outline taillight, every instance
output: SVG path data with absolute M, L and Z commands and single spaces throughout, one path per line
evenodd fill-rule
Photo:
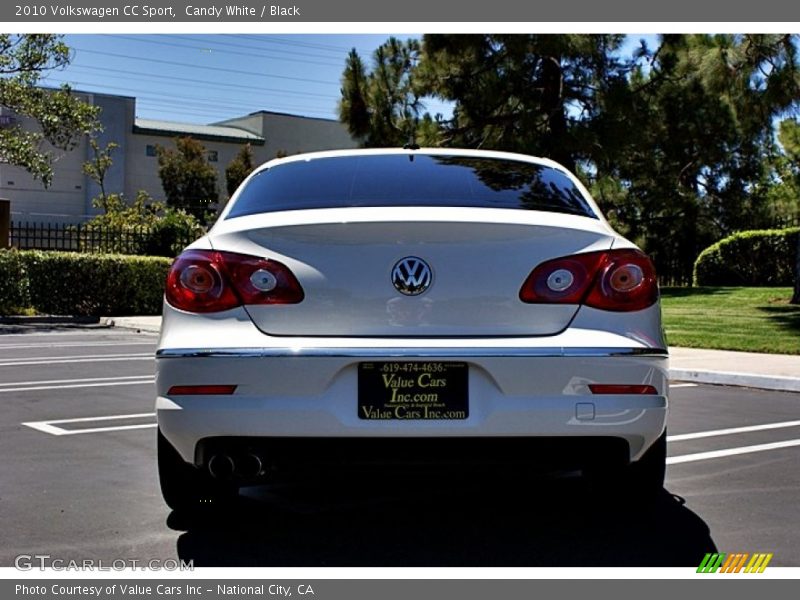
M 588 387 L 593 394 L 604 395 L 619 395 L 626 394 L 649 395 L 655 395 L 658 393 L 655 387 L 651 385 L 607 384 L 589 384 Z
M 611 311 L 632 311 L 641 310 L 654 304 L 658 299 L 659 293 L 655 268 L 649 258 L 639 250 L 630 249 L 607 251 L 605 263 L 598 274 L 597 280 L 583 304 L 588 306 Z
M 236 385 L 177 385 L 170 387 L 167 393 L 169 395 L 232 395 L 235 391 L 237 387 Z
M 525 302 L 532 303 L 555 303 L 578 304 L 583 301 L 604 259 L 605 252 L 594 252 L 556 259 L 541 264 L 535 268 L 524 283 L 520 292 L 520 299 Z
M 286 266 L 276 261 L 229 252 L 198 250 L 187 250 L 175 260 L 168 273 L 165 294 L 168 303 L 176 308 L 190 312 L 203 313 L 224 311 L 242 305 L 265 304 L 294 304 L 303 300 L 304 294 L 299 282 Z
M 612 311 L 632 311 L 644 309 L 654 304 L 659 299 L 655 267 L 645 254 L 636 249 L 622 249 L 580 254 L 548 261 L 537 266 L 527 278 L 520 291 L 520 298 L 523 302 L 535 303 L 583 304 L 596 308 Z

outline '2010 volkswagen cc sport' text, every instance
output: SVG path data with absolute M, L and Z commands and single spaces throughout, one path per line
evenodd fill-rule
M 656 277 L 651 260 L 611 228 L 584 187 L 571 173 L 552 161 L 517 154 L 462 150 L 385 149 L 321 152 L 274 160 L 257 169 L 239 188 L 207 235 L 193 243 L 174 261 L 168 276 L 157 364 L 158 457 L 162 490 L 167 504 L 176 509 L 216 500 L 244 485 L 327 463 L 386 463 L 418 460 L 446 467 L 447 460 L 548 464 L 609 478 L 631 495 L 661 490 L 664 477 L 668 375 Z

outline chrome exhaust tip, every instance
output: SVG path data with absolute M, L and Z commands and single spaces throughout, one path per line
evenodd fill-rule
M 236 473 L 242 477 L 248 478 L 257 477 L 263 473 L 263 463 L 261 459 L 257 454 L 249 453 L 242 456 L 236 465 Z
M 216 454 L 209 459 L 208 466 L 209 473 L 213 478 L 226 480 L 232 477 L 236 468 L 233 458 L 226 454 Z

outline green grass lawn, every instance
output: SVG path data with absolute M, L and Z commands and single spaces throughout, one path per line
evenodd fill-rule
M 662 288 L 662 308 L 669 346 L 677 346 L 774 353 L 800 354 L 800 306 L 788 304 L 793 290 L 786 288 L 699 287 L 695 288 Z

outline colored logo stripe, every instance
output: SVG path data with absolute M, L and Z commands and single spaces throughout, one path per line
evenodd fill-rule
M 697 570 L 698 573 L 711 573 L 716 572 L 726 557 L 726 553 L 707 553 L 701 563 Z
M 773 553 L 757 553 L 759 554 L 754 554 L 749 564 L 745 569 L 745 573 L 763 573 L 773 556 Z
M 736 573 L 740 572 L 749 555 L 748 553 L 735 553 L 729 555 L 722 567 L 720 572 L 725 573 Z
M 751 555 L 748 553 L 706 553 L 696 572 L 701 573 L 714 573 L 718 571 L 721 573 L 738 573 L 743 571 L 745 573 L 763 573 L 773 556 L 773 553 L 755 553 Z

